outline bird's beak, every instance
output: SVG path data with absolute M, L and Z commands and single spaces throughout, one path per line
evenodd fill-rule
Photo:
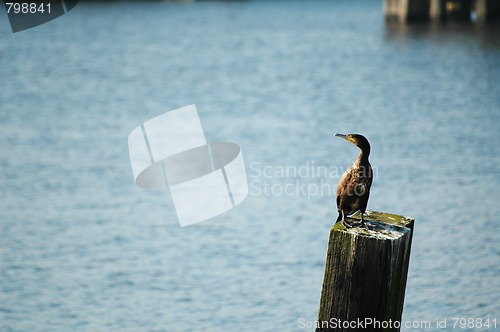
M 348 135 L 341 134 L 337 133 L 336 135 L 335 133 L 335 137 L 339 137 L 342 138 L 351 143 L 356 144 L 353 139 L 348 137 Z

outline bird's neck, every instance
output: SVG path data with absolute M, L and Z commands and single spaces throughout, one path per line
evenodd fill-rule
M 355 162 L 355 164 L 359 165 L 364 164 L 369 164 L 369 159 L 370 149 L 361 149 L 360 153 L 358 157 Z

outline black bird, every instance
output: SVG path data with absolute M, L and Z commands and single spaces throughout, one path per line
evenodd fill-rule
M 352 166 L 342 175 L 337 188 L 336 197 L 337 207 L 339 214 L 336 222 L 342 221 L 345 227 L 353 227 L 345 221 L 345 216 L 353 214 L 359 210 L 361 213 L 361 221 L 360 225 L 364 225 L 364 220 L 363 215 L 366 209 L 370 192 L 370 188 L 373 180 L 373 174 L 371 166 L 369 162 L 370 146 L 369 142 L 364 136 L 357 134 L 350 134 L 346 135 L 340 134 L 335 134 L 336 137 L 340 137 L 357 146 L 361 150 L 359 155 Z

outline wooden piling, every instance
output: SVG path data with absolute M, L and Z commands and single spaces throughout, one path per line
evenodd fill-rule
M 386 20 L 390 22 L 393 21 L 401 23 L 413 22 L 428 21 L 429 19 L 429 5 L 430 7 L 429 0 L 384 0 L 384 13 Z
M 491 22 L 500 20 L 500 0 L 384 0 L 383 10 L 386 21 L 391 22 L 407 23 L 412 22 L 427 22 L 425 21 L 437 22 L 456 21 L 467 22 L 471 21 L 471 16 L 475 16 L 478 23 Z
M 476 0 L 475 4 L 476 20 L 479 23 L 483 23 L 487 21 L 487 0 Z
M 316 331 L 352 331 L 366 328 L 370 330 L 399 331 L 398 324 L 401 320 L 408 269 L 413 229 L 414 219 L 381 212 L 366 211 L 365 218 L 366 228 L 357 227 L 351 228 L 346 228 L 340 223 L 335 224 L 330 233 L 317 325 Z M 359 322 L 372 324 L 359 326 Z M 359 214 L 352 217 L 360 220 Z
M 444 22 L 446 18 L 446 2 L 442 0 L 431 0 L 430 5 L 430 11 L 429 16 L 430 14 L 430 20 L 433 22 Z
M 384 3 L 384 9 L 383 7 L 384 14 L 386 21 L 391 22 L 400 22 L 404 23 L 406 19 L 407 10 L 407 6 L 405 2 L 398 0 L 385 0 Z

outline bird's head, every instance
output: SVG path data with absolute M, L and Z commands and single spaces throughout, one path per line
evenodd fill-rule
M 345 135 L 336 133 L 335 136 L 338 137 L 342 138 L 353 144 L 357 146 L 363 151 L 365 151 L 369 153 L 370 149 L 370 145 L 367 139 L 363 136 L 359 134 L 349 134 Z

